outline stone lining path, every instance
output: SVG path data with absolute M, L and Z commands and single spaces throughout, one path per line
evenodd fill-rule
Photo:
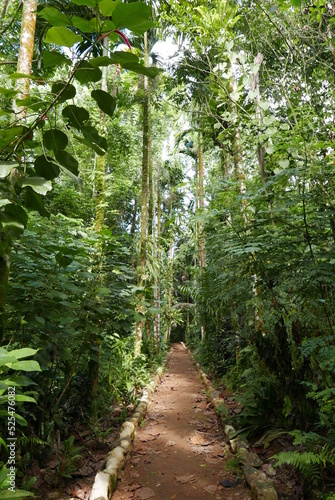
M 239 472 L 235 465 L 236 461 L 230 451 L 223 432 L 218 423 L 217 418 L 206 397 L 202 383 L 187 351 L 181 344 L 174 344 L 166 373 L 163 375 L 162 382 L 153 397 L 143 424 L 137 431 L 132 456 L 118 481 L 118 486 L 113 495 L 113 500 L 133 500 L 155 498 L 161 500 L 182 500 L 186 499 L 201 500 L 220 499 L 231 500 L 235 499 L 246 500 L 251 498 L 249 489 L 239 476 Z

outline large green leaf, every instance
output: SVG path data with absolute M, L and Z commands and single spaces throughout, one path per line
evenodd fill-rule
M 58 103 L 64 102 L 67 100 L 74 98 L 76 94 L 76 88 L 71 84 L 67 84 L 69 83 L 59 81 L 52 84 L 52 94 L 56 95 L 61 93 L 61 94 L 58 99 Z
M 11 364 L 10 368 L 14 370 L 20 370 L 29 372 L 36 371 L 41 371 L 41 369 L 38 362 L 33 360 L 24 360 L 22 361 L 18 361 L 12 364 Z
M 108 116 L 113 116 L 113 114 L 115 110 L 116 105 L 116 101 L 114 97 L 112 97 L 109 93 L 99 89 L 95 90 L 94 89 L 91 93 L 92 98 L 97 102 L 98 106 L 104 113 L 110 115 Z
M 3 348 L 1 348 L 0 353 L 0 366 L 2 366 L 6 364 L 7 363 L 9 363 L 17 361 L 16 358 L 9 353 Z
M 44 196 L 49 191 L 53 188 L 52 187 L 51 181 L 44 179 L 46 178 L 38 177 L 26 177 L 21 180 L 21 183 L 22 187 L 31 187 L 35 192 Z
M 139 61 L 138 57 L 134 54 L 130 52 L 116 51 L 111 54 L 110 59 L 111 63 L 114 64 L 119 64 L 123 66 L 126 63 L 135 63 Z
M 163 72 L 163 70 L 159 68 L 155 67 L 146 67 L 142 65 L 139 63 L 134 62 L 132 63 L 127 63 L 123 64 L 123 68 L 129 70 L 130 70 L 136 73 L 144 75 L 150 78 L 154 78 L 159 74 Z
M 13 89 L 9 88 L 9 89 L 4 87 L 0 87 L 0 94 L 1 94 L 9 98 L 11 98 L 17 95 L 18 94 L 18 90 Z
M 45 7 L 38 14 L 40 17 L 44 18 L 47 22 L 53 26 L 67 26 L 71 25 L 71 20 L 63 13 L 59 10 L 53 7 Z
M 3 381 L 4 383 L 8 388 L 8 386 L 25 387 L 31 385 L 38 385 L 33 381 L 29 378 L 23 375 L 13 375 Z
M 6 214 L 12 217 L 21 224 L 22 224 L 25 228 L 28 222 L 28 217 L 25 211 L 20 205 L 16 204 L 12 203 L 14 204 L 7 204 L 4 210 Z
M 106 151 L 107 151 L 107 141 L 105 137 L 100 136 L 97 130 L 92 126 L 86 126 L 82 128 L 82 132 L 85 138 L 94 143 Z
M 15 401 L 20 402 L 31 402 L 36 404 L 36 400 L 33 397 L 24 395 L 25 394 L 16 394 L 15 397 Z
M 68 139 L 67 135 L 63 132 L 57 129 L 50 129 L 45 132 L 43 136 L 44 144 L 46 148 L 54 151 L 61 150 L 65 149 L 67 147 L 68 143 Z
M 55 51 L 51 51 L 43 50 L 42 55 L 44 63 L 44 67 L 59 66 L 63 64 L 71 65 L 71 60 L 64 55 L 60 53 Z
M 90 63 L 93 67 L 106 66 L 113 64 L 112 60 L 109 57 L 105 56 L 100 56 L 92 59 L 90 59 Z
M 90 63 L 86 61 L 82 61 L 76 71 L 75 77 L 81 84 L 85 84 L 91 82 L 96 82 L 100 80 L 102 76 L 102 71 L 98 68 L 94 68 Z
M 67 28 L 63 27 L 53 27 L 48 30 L 44 42 L 55 44 L 61 46 L 72 47 L 73 45 L 82 41 L 82 37 L 74 33 Z
M 74 26 L 84 33 L 93 33 L 97 31 L 98 29 L 98 20 L 95 18 L 90 19 L 92 20 L 88 20 L 84 18 L 76 16 L 72 16 L 72 22 Z
M 104 33 L 110 32 L 109 33 L 110 38 L 112 34 L 112 33 L 116 28 L 115 24 L 110 20 L 106 19 L 108 20 L 104 20 L 103 24 L 101 28 L 101 32 Z M 114 34 L 115 36 L 115 33 Z
M 69 125 L 75 128 L 80 129 L 84 126 L 85 122 L 89 119 L 89 115 L 88 111 L 84 108 L 73 105 L 68 105 L 63 109 L 62 113 L 63 117 L 67 119 Z
M 76 176 L 80 175 L 79 174 L 78 167 L 79 166 L 78 162 L 72 155 L 65 151 L 55 151 L 55 156 L 60 165 L 70 172 Z
M 113 12 L 112 19 L 118 29 L 126 28 L 138 34 L 142 34 L 150 28 L 155 27 L 154 23 L 150 21 L 151 12 L 151 8 L 142 2 L 136 2 L 128 4 L 122 3 L 118 3 Z
M 71 256 L 65 255 L 61 252 L 58 252 L 55 257 L 56 260 L 58 264 L 62 267 L 66 267 L 72 263 L 73 262 L 73 258 Z
M 8 213 L 2 212 L 0 212 L 0 224 L 7 234 L 8 234 L 13 238 L 19 238 L 22 234 L 24 230 L 25 227 L 23 223 L 19 221 L 17 217 L 14 215 Z M 10 206 L 9 204 L 8 207 Z
M 41 216 L 50 218 L 50 213 L 45 209 L 43 198 L 31 188 L 27 187 L 25 191 L 26 197 L 25 196 L 26 207 L 33 210 L 37 211 Z
M 15 394 L 15 401 L 22 402 L 31 402 L 36 403 L 36 400 L 30 396 L 26 396 L 22 394 Z M 0 404 L 3 405 L 3 404 L 8 402 L 8 395 L 6 394 L 7 395 L 0 396 Z
M 106 150 L 102 149 L 97 145 L 93 142 L 92 142 L 88 139 L 77 136 L 75 136 L 78 142 L 90 148 L 95 151 L 98 155 L 102 156 L 106 154 Z
M 0 178 L 4 178 L 8 176 L 14 167 L 15 168 L 19 166 L 19 165 L 17 162 L 13 161 L 1 161 L 0 164 Z
M 36 157 L 34 164 L 35 172 L 39 175 L 37 176 L 43 177 L 48 180 L 52 180 L 59 176 L 60 172 L 60 170 L 58 166 L 54 163 L 53 164 L 52 158 L 46 157 L 43 155 Z
M 23 358 L 34 356 L 38 351 L 38 349 L 28 348 L 22 348 L 18 349 L 15 349 L 9 352 L 11 356 L 15 356 L 16 359 L 19 360 Z
M 118 1 L 108 0 L 101 0 L 103 1 L 99 2 L 99 8 L 101 12 L 104 16 L 108 17 L 112 16 L 113 13 L 116 7 L 119 2 Z
M 28 425 L 26 420 L 21 416 L 16 413 L 15 412 L 13 416 L 15 417 L 16 421 L 22 425 L 28 426 L 26 425 Z M 0 410 L 0 416 L 8 417 L 8 411 L 6 410 Z M 1 500 L 2 500 L 3 497 L 2 494 L 0 496 Z M 1 489 L 0 491 L 1 492 Z

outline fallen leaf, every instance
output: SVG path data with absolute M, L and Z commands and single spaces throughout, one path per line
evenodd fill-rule
M 147 447 L 142 446 L 138 446 L 134 448 L 134 452 L 135 454 L 144 455 L 147 453 Z
M 214 493 L 213 494 L 217 492 L 218 490 L 218 486 L 216 485 L 210 485 L 204 488 L 205 490 L 206 491 L 210 493 Z
M 272 466 L 271 464 L 263 464 L 262 467 L 263 470 L 268 476 L 273 477 L 276 475 L 276 471 Z
M 167 432 L 162 432 L 154 429 L 148 432 L 149 435 L 157 437 L 161 435 L 166 433 Z
M 113 494 L 113 500 L 131 500 L 134 498 L 134 494 L 131 492 L 126 492 L 122 491 L 122 493 L 121 493 L 117 491 Z
M 139 438 L 140 441 L 143 442 L 153 441 L 153 440 L 157 439 L 158 435 L 150 435 L 148 436 L 144 436 Z
M 142 485 L 135 481 L 130 485 L 126 486 L 123 489 L 123 490 L 128 492 L 132 492 L 138 489 L 142 488 Z
M 208 446 L 214 443 L 215 441 L 213 440 L 209 441 L 203 436 L 197 433 L 195 435 L 190 438 L 189 439 L 189 440 L 193 445 Z
M 56 468 L 59 464 L 60 463 L 59 459 L 55 458 L 50 458 L 52 459 L 49 459 L 46 463 L 47 468 L 52 469 Z
M 92 467 L 88 466 L 82 466 L 84 467 L 80 468 L 78 472 L 80 476 L 88 476 L 92 475 L 93 471 Z M 75 475 L 77 474 L 72 474 Z
M 86 490 L 85 490 L 80 489 L 76 490 L 74 495 L 72 495 L 76 498 L 79 498 L 81 500 L 85 500 L 86 496 Z
M 154 492 L 151 488 L 147 487 L 141 487 L 136 493 L 134 500 L 138 499 L 142 500 L 146 500 L 155 497 L 155 493 Z
M 182 484 L 191 483 L 196 482 L 197 480 L 195 477 L 195 475 L 184 475 L 186 476 L 182 476 L 176 477 L 176 480 Z

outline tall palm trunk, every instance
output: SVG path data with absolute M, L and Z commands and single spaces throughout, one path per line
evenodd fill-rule
M 96 232 L 100 233 L 103 228 L 104 222 L 105 210 L 104 206 L 105 200 L 105 182 L 106 156 L 97 155 L 96 160 L 95 185 L 96 193 L 96 211 L 94 228 Z M 89 362 L 89 370 L 90 398 L 90 417 L 91 423 L 97 422 L 98 416 L 98 408 L 97 403 L 98 385 L 99 363 L 99 351 L 101 340 L 99 336 L 92 340 L 92 345 L 94 349 L 91 354 Z M 108 92 L 108 67 L 102 67 L 101 90 Z M 103 272 L 102 267 L 103 261 L 102 248 L 100 245 L 98 260 L 100 282 L 103 283 Z M 100 133 L 104 135 L 106 131 L 106 117 L 105 113 L 101 111 L 100 116 Z M 103 55 L 108 56 L 108 38 L 103 38 Z
M 140 250 L 138 272 L 138 280 L 139 286 L 144 286 L 144 271 L 146 263 L 147 241 L 148 209 L 148 177 L 149 161 L 150 127 L 151 118 L 150 113 L 150 87 L 148 78 L 144 77 L 143 81 L 144 89 L 143 114 L 143 128 L 142 173 L 142 190 L 141 213 Z M 135 356 L 140 355 L 142 340 L 144 324 L 144 320 L 142 319 L 136 322 L 135 339 Z M 144 314 L 144 296 L 142 293 L 138 299 L 137 312 L 143 316 Z M 148 66 L 149 57 L 148 52 L 148 43 L 147 32 L 144 35 L 144 43 L 145 65 Z
M 199 209 L 202 219 L 199 225 L 199 262 L 200 272 L 202 276 L 205 265 L 205 243 L 204 220 L 204 180 L 203 157 L 203 151 L 201 139 L 201 135 L 199 132 L 199 144 L 198 163 L 199 185 Z M 201 339 L 203 340 L 206 335 L 206 331 L 204 319 L 202 319 L 201 328 Z
M 169 281 L 168 304 L 168 309 L 167 326 L 165 334 L 165 341 L 168 342 L 170 338 L 171 334 L 172 318 L 172 309 L 173 287 L 173 226 L 174 225 L 170 224 L 170 233 L 169 256 Z M 173 187 L 171 182 L 170 191 L 170 220 L 172 220 L 173 204 Z
M 161 204 L 160 195 L 160 165 L 158 161 L 157 168 L 157 215 L 155 241 L 155 252 L 157 260 L 159 261 L 161 256 L 160 242 L 161 224 L 161 211 L 160 202 Z M 156 312 L 154 316 L 154 338 L 155 348 L 157 352 L 159 345 L 160 327 L 160 314 Z M 158 309 L 160 305 L 160 276 L 155 277 L 154 292 L 154 305 L 155 309 Z

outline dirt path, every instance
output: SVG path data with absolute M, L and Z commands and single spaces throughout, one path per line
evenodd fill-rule
M 173 351 L 161 384 L 154 395 L 143 425 L 137 432 L 132 456 L 120 478 L 117 490 L 113 493 L 113 500 L 143 499 L 156 498 L 160 500 L 177 500 L 234 499 L 247 500 L 251 498 L 249 491 L 239 476 L 235 460 L 230 453 L 222 430 L 218 425 L 217 419 L 206 398 L 203 386 L 188 353 L 181 344 L 173 344 Z

